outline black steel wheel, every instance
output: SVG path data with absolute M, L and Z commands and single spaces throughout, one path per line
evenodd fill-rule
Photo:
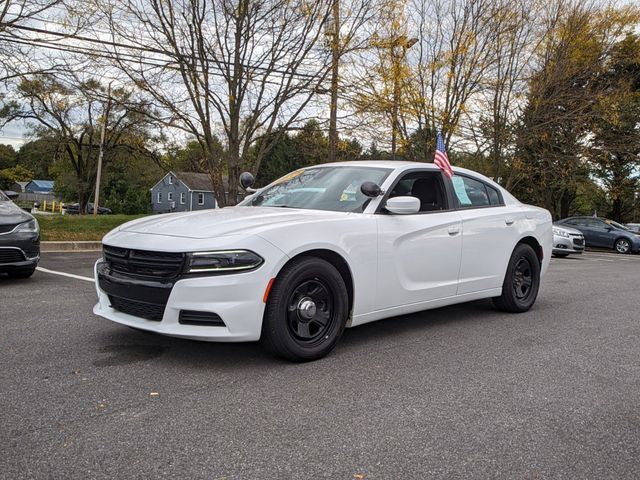
M 500 310 L 517 313 L 524 312 L 530 309 L 535 302 L 538 292 L 540 281 L 540 263 L 536 254 L 532 247 L 527 244 L 518 244 L 514 250 L 510 259 L 503 284 L 501 296 L 493 298 L 494 305 Z
M 348 314 L 348 298 L 345 284 L 340 274 L 334 266 L 325 260 L 315 257 L 302 257 L 286 266 L 276 279 L 268 298 L 263 323 L 261 340 L 266 349 L 278 356 L 294 361 L 309 361 L 323 357 L 333 349 L 343 332 Z

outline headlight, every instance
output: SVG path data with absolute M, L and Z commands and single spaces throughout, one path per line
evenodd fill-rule
M 189 254 L 189 273 L 212 272 L 225 272 L 249 270 L 258 267 L 264 262 L 263 258 L 253 252 L 245 250 L 232 250 L 228 251 L 196 252 Z
M 570 236 L 568 233 L 563 230 L 557 228 L 553 228 L 553 234 L 556 235 L 567 238 L 571 237 Z
M 15 232 L 23 232 L 38 233 L 39 231 L 39 225 L 36 219 L 33 219 L 18 225 L 15 230 Z

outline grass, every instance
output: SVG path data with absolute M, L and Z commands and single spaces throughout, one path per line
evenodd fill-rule
M 128 221 L 145 216 L 146 215 L 99 215 L 95 217 L 91 215 L 36 215 L 41 229 L 41 240 L 46 241 L 97 241 L 101 240 L 103 236 L 111 230 Z

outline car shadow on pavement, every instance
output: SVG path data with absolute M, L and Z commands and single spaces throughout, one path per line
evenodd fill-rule
M 263 350 L 259 342 L 230 343 L 206 342 L 168 337 L 115 325 L 98 338 L 99 354 L 92 365 L 99 368 L 121 366 L 147 361 L 164 362 L 183 365 L 190 368 L 205 369 L 212 367 L 233 369 L 259 366 L 281 365 L 291 363 L 273 357 Z M 342 354 L 356 354 L 384 345 L 386 341 L 393 341 L 408 334 L 414 337 L 436 327 L 454 323 L 489 320 L 496 311 L 492 306 L 490 301 L 483 300 L 430 310 L 386 319 L 347 329 L 334 351 Z

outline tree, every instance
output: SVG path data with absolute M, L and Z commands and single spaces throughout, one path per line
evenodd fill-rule
M 448 148 L 454 134 L 459 134 L 459 125 L 474 97 L 483 86 L 483 82 L 495 59 L 496 27 L 494 17 L 502 14 L 497 8 L 494 0 L 437 0 L 431 1 L 415 0 L 411 5 L 411 9 L 416 18 L 418 43 L 412 51 L 416 57 L 414 108 L 407 112 L 405 123 L 413 122 L 420 128 L 426 126 L 432 131 L 442 130 L 445 144 Z
M 527 83 L 533 64 L 532 60 L 544 35 L 545 30 L 544 25 L 539 25 L 541 19 L 548 17 L 552 24 L 559 10 L 545 11 L 541 2 L 526 0 L 496 0 L 490 7 L 491 24 L 494 31 L 493 41 L 487 45 L 492 55 L 488 67 L 483 76 L 475 104 L 478 108 L 468 110 L 468 115 L 479 120 L 469 122 L 470 135 L 476 146 L 477 150 L 489 158 L 485 173 L 510 189 L 515 181 L 513 160 L 517 123 L 525 104 L 523 100 L 526 93 Z
M 323 133 L 317 121 L 309 121 L 294 135 L 284 132 L 261 164 L 256 180 L 257 184 L 263 186 L 292 171 L 301 168 L 328 162 L 330 148 L 328 136 Z M 362 146 L 355 140 L 344 140 L 338 139 L 336 155 L 338 161 L 354 160 L 360 157 L 362 152 Z
M 122 73 L 152 99 L 162 114 L 154 117 L 166 125 L 186 131 L 200 144 L 216 191 L 224 191 L 223 172 L 233 179 L 228 185 L 229 201 L 233 203 L 236 196 L 239 173 L 247 166 L 256 172 L 262 160 L 281 134 L 297 120 L 328 74 L 329 53 L 319 45 L 330 10 L 330 1 L 296 2 L 281 0 L 252 1 L 202 0 L 131 2 L 127 0 L 100 0 L 114 41 L 110 51 Z M 225 145 L 225 157 L 219 158 L 216 131 L 222 131 Z M 254 152 L 251 166 L 246 163 L 249 150 L 259 138 L 260 148 Z M 228 201 L 221 195 L 217 200 L 222 207 Z
M 33 172 L 34 178 L 41 179 L 47 179 L 51 178 L 50 169 L 55 159 L 59 156 L 63 146 L 57 137 L 51 134 L 46 131 L 42 131 L 42 134 L 37 136 L 34 140 L 28 141 L 21 146 L 16 155 L 16 163 L 22 165 Z
M 135 101 L 131 91 L 120 88 L 113 89 L 111 98 L 105 97 L 107 89 L 96 80 L 77 81 L 77 78 L 65 79 L 49 74 L 45 74 L 28 78 L 24 76 L 16 86 L 14 94 L 17 106 L 9 112 L 5 121 L 26 120 L 34 123 L 36 130 L 56 139 L 56 143 L 60 146 L 58 160 L 67 162 L 73 174 L 73 183 L 76 197 L 83 212 L 95 187 L 95 179 L 98 153 L 100 149 L 100 131 L 104 124 L 106 134 L 104 146 L 106 164 L 112 155 L 123 150 L 152 156 L 151 152 L 144 143 L 150 136 L 145 131 L 146 125 L 145 105 Z M 110 114 L 107 119 L 103 117 L 108 103 L 112 103 Z M 66 171 L 59 164 L 56 169 L 58 173 Z
M 594 100 L 602 93 L 597 84 L 604 67 L 603 60 L 608 57 L 615 42 L 625 31 L 633 27 L 636 17 L 635 13 L 629 10 L 590 10 L 579 5 L 561 13 L 559 22 L 549 31 L 541 52 L 540 66 L 530 81 L 528 99 L 518 131 L 516 160 L 523 181 L 516 189 L 526 200 L 540 204 L 552 212 L 554 219 L 567 216 L 576 197 L 578 185 L 589 175 L 589 166 L 587 162 L 588 142 L 596 110 Z
M 16 153 L 13 147 L 9 145 L 0 144 L 0 169 L 9 168 L 15 166 L 16 162 Z
M 4 169 L 0 169 L 0 189 L 10 189 L 15 182 L 27 182 L 33 180 L 33 172 L 20 165 L 16 165 L 16 166 Z
M 638 187 L 637 170 L 640 165 L 640 40 L 637 35 L 630 34 L 616 45 L 598 83 L 603 93 L 597 96 L 591 128 L 593 133 L 591 153 L 594 172 L 607 188 L 611 204 L 610 214 L 613 219 L 620 222 L 631 214 L 634 208 L 635 194 Z

